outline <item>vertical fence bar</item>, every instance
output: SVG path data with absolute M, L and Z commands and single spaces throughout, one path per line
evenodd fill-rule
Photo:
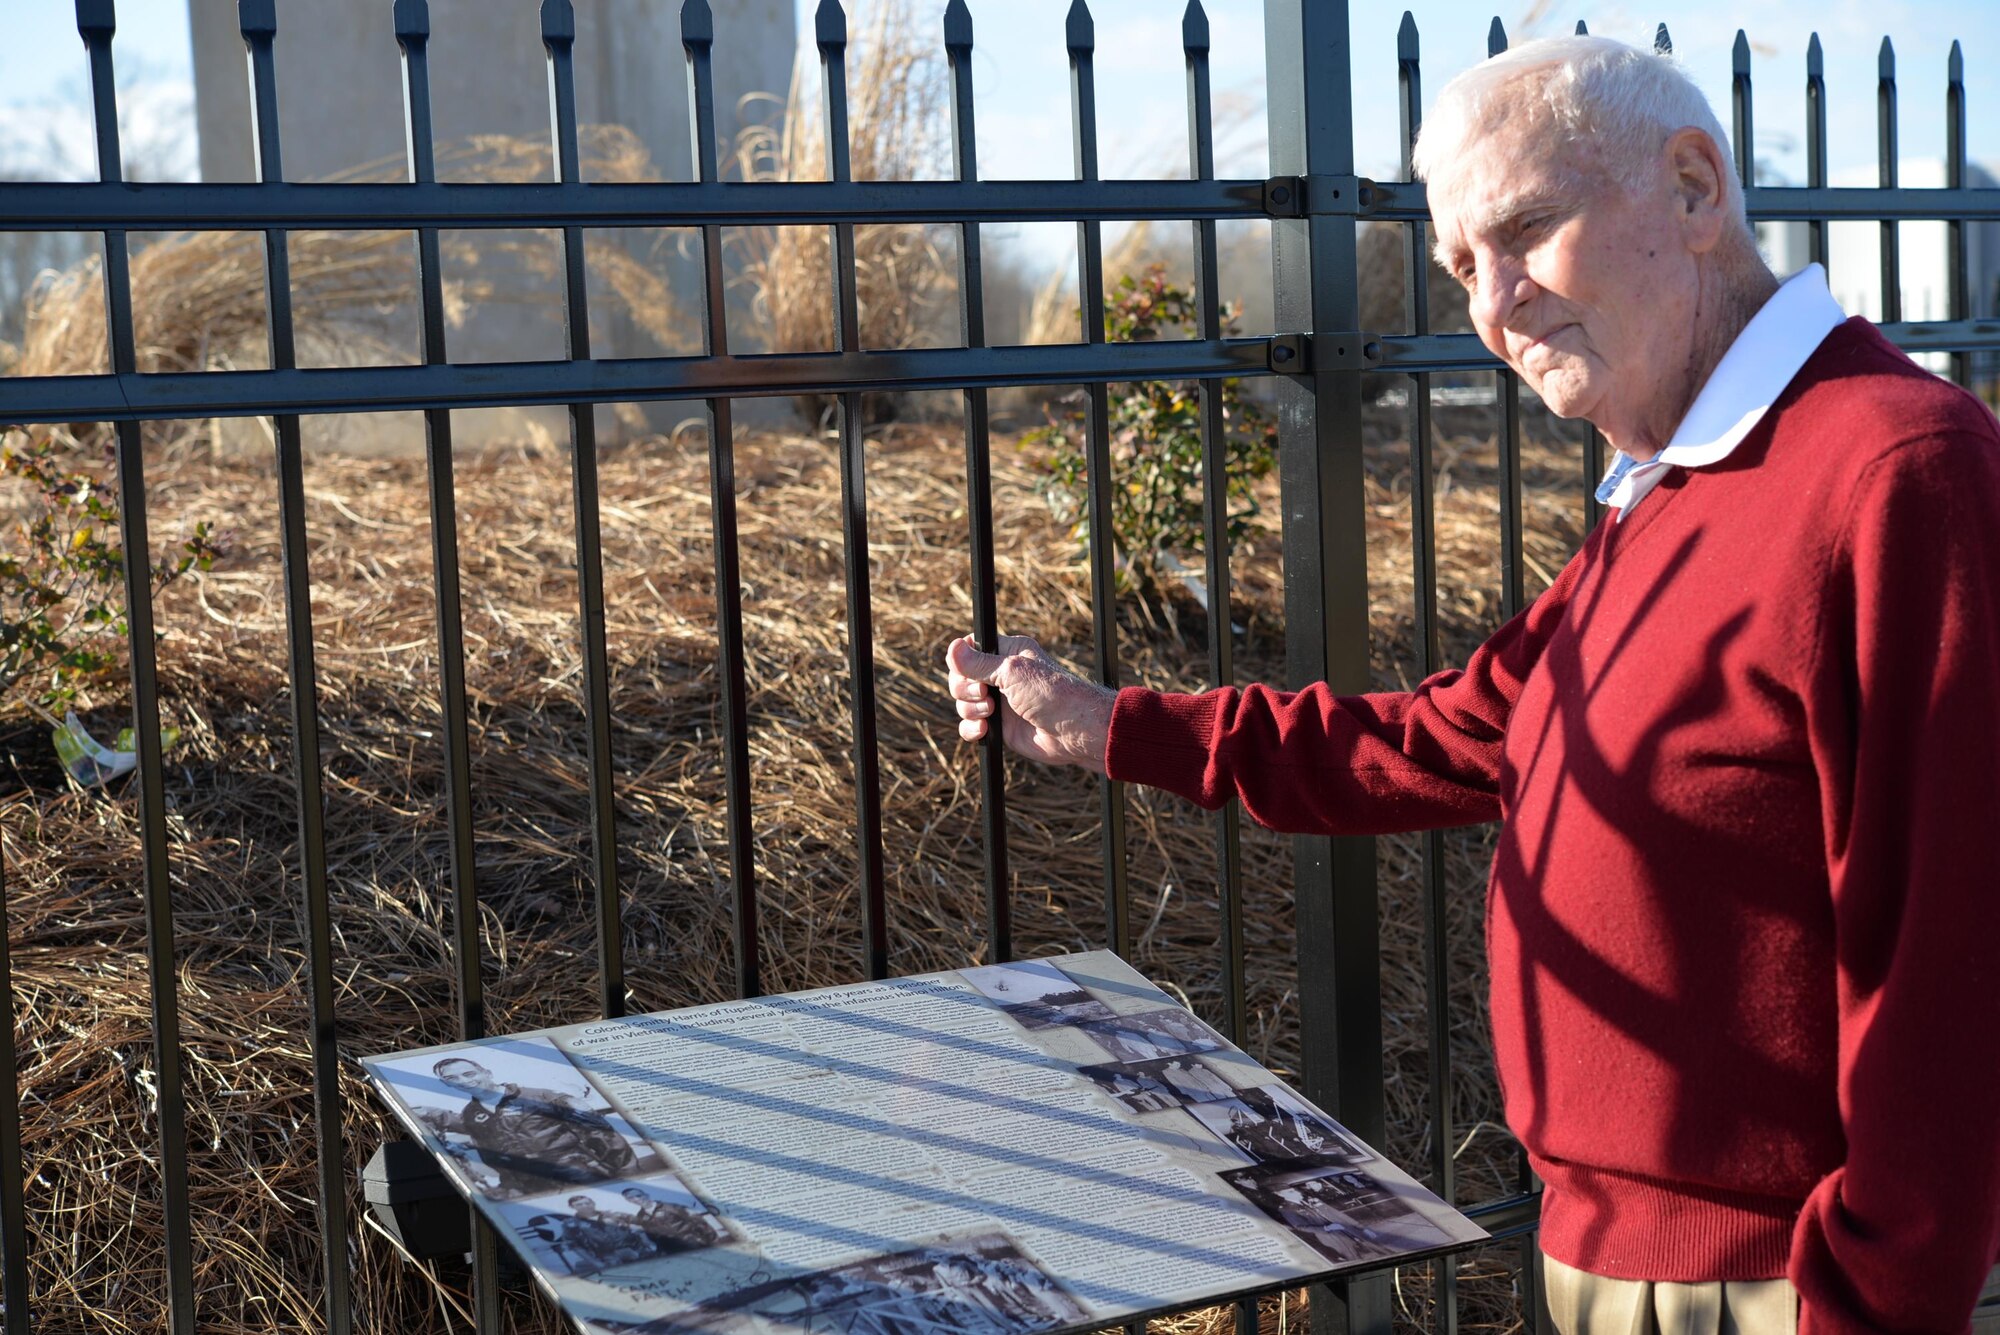
M 465 1040 L 485 1036 L 473 829 L 469 784 L 469 751 L 453 459 L 452 419 L 448 409 L 424 411 L 442 717 L 447 818 L 450 834 L 458 1031 Z M 403 58 L 407 161 L 412 183 L 436 181 L 428 69 L 428 0 L 397 0 L 394 16 Z M 437 228 L 416 229 L 420 297 L 420 334 L 425 364 L 448 362 L 442 268 Z
M 1511 370 L 1501 370 L 1496 379 L 1500 416 L 1499 468 L 1500 472 L 1501 600 L 1503 618 L 1512 618 L 1526 605 L 1524 589 L 1524 513 L 1521 450 L 1522 427 L 1519 376 Z
M 1448 888 L 1443 831 L 1427 829 L 1421 839 L 1428 1046 L 1428 1103 L 1432 1188 L 1448 1205 L 1455 1200 L 1454 1136 L 1452 1127 L 1453 1071 L 1450 1048 L 1450 969 L 1448 927 Z M 1440 669 L 1435 531 L 1435 468 L 1430 375 L 1421 373 L 1411 376 L 1411 533 L 1415 632 L 1421 676 L 1428 677 Z M 1397 35 L 1403 178 L 1414 179 L 1413 154 L 1422 119 L 1420 40 L 1414 16 L 1406 10 Z M 1406 227 L 1405 298 L 1411 334 L 1429 334 L 1427 226 L 1421 220 Z M 1456 1335 L 1459 1323 L 1456 1260 L 1448 1257 L 1433 1262 L 1435 1318 L 1433 1328 L 1442 1335 Z
M 1316 355 L 1303 375 L 1276 378 L 1282 492 L 1287 675 L 1294 688 L 1323 680 L 1342 694 L 1367 690 L 1369 638 L 1361 377 Z M 1302 1090 L 1368 1141 L 1385 1132 L 1379 937 L 1374 840 L 1309 836 L 1294 841 Z M 1351 175 L 1355 172 L 1349 10 L 1346 0 L 1264 0 L 1271 171 L 1279 175 Z M 1274 318 L 1278 333 L 1358 328 L 1357 218 L 1329 213 L 1273 222 Z M 1313 1290 L 1312 1325 L 1316 1335 L 1386 1335 L 1392 1326 L 1389 1280 L 1383 1276 Z
M 1501 552 L 1500 581 L 1503 619 L 1515 616 L 1524 605 L 1523 570 L 1523 508 L 1520 451 L 1521 422 L 1519 377 L 1511 370 L 1502 369 L 1496 372 L 1496 391 L 1500 420 L 1498 451 Z M 1494 17 L 1488 30 L 1489 59 L 1508 50 L 1509 38 L 1499 17 Z
M 485 1036 L 469 751 L 451 413 L 446 409 L 426 409 L 424 415 L 447 824 L 449 830 L 457 1032 L 462 1040 Z M 430 24 L 427 0 L 396 0 L 393 17 L 402 58 L 407 167 L 412 183 L 427 184 L 436 180 L 428 59 Z M 448 362 L 443 276 L 438 229 L 427 226 L 416 230 L 420 307 L 420 338 L 425 365 Z M 484 1335 L 500 1328 L 497 1237 L 478 1209 L 469 1207 L 472 1219 L 472 1299 L 475 1328 Z
M 306 928 L 322 1261 L 325 1277 L 324 1310 L 328 1332 L 342 1335 L 351 1328 L 346 1181 L 326 870 L 319 725 L 303 471 L 301 420 L 295 413 L 273 416 L 286 612 L 302 890 Z M 274 48 L 276 29 L 276 0 L 239 0 L 239 26 L 249 57 L 253 137 L 258 182 L 279 183 L 283 178 Z M 287 235 L 280 227 L 264 232 L 268 351 L 272 370 L 292 370 L 297 366 Z
M 711 524 L 716 577 L 724 773 L 731 882 L 735 898 L 734 946 L 737 990 L 742 997 L 761 993 L 754 851 L 752 833 L 741 575 L 734 474 L 732 402 L 725 397 L 706 399 L 710 463 Z M 683 0 L 680 19 L 689 95 L 693 162 L 701 182 L 720 180 L 712 69 L 713 17 L 708 0 Z M 703 353 L 710 356 L 727 355 L 728 339 L 722 228 L 709 224 L 701 229 L 703 268 Z
M 160 1170 L 170 1331 L 175 1335 L 193 1335 L 194 1317 L 191 1222 L 171 888 L 164 795 L 164 766 L 161 745 L 142 436 L 138 422 L 119 422 L 115 429 L 135 745 L 138 752 L 139 807 L 160 1145 Z M 76 0 L 77 27 L 87 51 L 99 179 L 111 184 L 123 180 L 112 53 L 115 19 L 114 0 Z M 127 235 L 123 228 L 102 232 L 108 344 L 112 372 L 122 377 L 136 374 L 136 351 Z
M 1503 620 L 1512 618 L 1522 607 L 1521 508 L 1519 457 L 1519 381 L 1511 371 L 1503 370 L 1495 375 L 1501 422 L 1499 450 L 1501 531 L 1501 596 Z M 1524 1312 L 1539 1333 L 1548 1330 L 1548 1320 L 1542 1295 L 1538 1236 L 1529 1233 L 1521 1240 L 1521 1290 Z M 1508 50 L 1509 40 L 1500 17 L 1493 17 L 1488 34 L 1489 58 Z M 1517 1189 L 1526 1193 L 1536 1185 L 1524 1146 L 1519 1148 Z
M 1891 40 L 1885 34 L 1878 57 L 1878 181 L 1884 189 L 1897 189 L 1899 171 L 1898 118 L 1895 55 Z M 1901 313 L 1899 224 L 1891 218 L 1880 222 L 1879 256 L 1882 299 L 1880 318 L 1883 322 L 1900 322 Z
M 1234 682 L 1228 476 L 1229 456 L 1222 381 L 1204 380 L 1198 383 L 1202 459 L 1205 574 L 1208 593 L 1208 640 L 1210 684 L 1218 689 Z M 1213 818 L 1220 928 L 1220 969 L 1225 1031 L 1240 1047 L 1246 1044 L 1247 1010 L 1239 805 L 1232 799 Z M 1190 169 L 1193 180 L 1209 180 L 1215 177 L 1209 22 L 1200 0 L 1189 0 L 1183 18 L 1183 47 L 1186 66 Z M 1192 227 L 1194 278 L 1200 338 L 1217 341 L 1222 335 L 1217 228 L 1213 220 L 1197 220 Z M 1257 1305 L 1253 1299 L 1236 1303 L 1235 1322 L 1238 1335 L 1257 1335 Z
M 1109 438 L 1109 385 L 1097 382 L 1086 387 L 1087 413 L 1086 438 L 1088 531 L 1095 655 L 1098 683 L 1116 688 L 1119 684 L 1115 578 L 1116 542 L 1112 519 L 1113 487 Z M 1074 0 L 1064 23 L 1070 67 L 1074 166 L 1078 180 L 1097 181 L 1099 172 L 1094 75 L 1094 21 L 1085 0 Z M 1106 777 L 1101 783 L 1102 834 L 1108 940 L 1119 956 L 1129 956 L 1132 944 L 1125 841 L 1126 809 L 1123 785 Z M 1079 294 L 1083 341 L 1088 345 L 1105 342 L 1105 283 L 1100 222 L 1078 222 Z
M 988 391 L 982 387 L 964 390 L 964 418 L 974 635 L 982 652 L 998 652 L 998 630 Z M 979 745 L 989 964 L 1013 958 L 1006 836 L 1005 749 L 998 718 Z M 974 43 L 973 22 L 964 0 L 950 0 L 944 15 L 944 36 L 951 83 L 954 177 L 963 183 L 978 180 L 971 57 Z M 961 340 L 967 348 L 987 346 L 980 225 L 969 220 L 959 227 Z
M 1959 190 L 1966 188 L 1967 162 L 1966 119 L 1963 58 L 1960 42 L 1954 39 L 1948 57 L 1946 108 L 1946 189 Z M 1969 257 L 1965 243 L 1964 220 L 1953 219 L 1946 222 L 1948 303 L 1947 319 L 1960 322 L 1970 317 Z M 1971 384 L 1971 358 L 1966 352 L 1950 353 L 1952 380 L 1965 387 Z
M 29 1335 L 31 1328 L 29 1305 L 29 1282 L 18 1081 L 14 994 L 11 978 L 11 939 L 6 907 L 4 840 L 0 840 L 0 1021 L 6 1025 L 0 1043 L 0 1300 L 4 1300 L 4 1335 Z
M 1585 422 L 1584 475 L 1584 497 L 1585 532 L 1595 528 L 1602 518 L 1605 508 L 1596 495 L 1598 485 L 1606 470 L 1603 436 L 1594 423 Z M 1586 23 L 1580 19 L 1575 26 L 1576 36 L 1589 35 Z
M 1732 136 L 1735 162 L 1740 183 L 1745 190 L 1755 187 L 1754 116 L 1752 85 L 1751 50 L 1746 31 L 1739 27 L 1732 48 Z
M 1827 181 L 1826 116 L 1823 51 L 1817 32 L 1811 35 L 1807 51 L 1806 112 L 1806 143 L 1808 186 L 1817 189 L 1826 187 Z M 1809 262 L 1824 265 L 1828 264 L 1828 223 L 1823 217 L 1807 220 Z
M 839 438 L 846 575 L 853 747 L 864 952 L 869 979 L 888 977 L 888 944 L 880 786 L 862 394 L 850 392 L 839 395 Z M 821 0 L 815 19 L 816 42 L 821 57 L 829 180 L 841 184 L 851 179 L 848 107 L 845 66 L 847 36 L 846 15 L 838 0 Z M 835 349 L 844 352 L 861 351 L 854 224 L 833 225 L 833 288 Z
M 1198 384 L 1202 449 L 1204 539 L 1208 605 L 1210 685 L 1219 689 L 1234 682 L 1228 483 L 1229 449 L 1221 380 L 1203 380 Z M 1243 1043 L 1247 1024 L 1243 891 L 1240 844 L 1240 809 L 1233 800 L 1213 817 L 1221 928 L 1221 978 L 1226 1029 L 1234 1042 Z M 1183 22 L 1183 44 L 1187 70 L 1190 164 L 1193 179 L 1215 179 L 1210 61 L 1210 25 L 1200 0 L 1189 0 Z M 1223 337 L 1217 229 L 1213 219 L 1193 223 L 1194 269 L 1200 337 L 1211 341 Z
M 568 405 L 572 451 L 573 501 L 578 572 L 595 884 L 595 905 L 600 962 L 600 1007 L 607 1018 L 625 1014 L 625 1004 L 609 715 L 610 711 L 602 571 L 597 448 L 593 405 L 582 403 Z M 562 183 L 581 184 L 573 66 L 575 22 L 572 0 L 542 0 L 541 21 L 548 70 L 555 179 Z M 562 228 L 568 356 L 575 361 L 591 357 L 587 295 L 587 265 L 583 228 L 573 225 Z

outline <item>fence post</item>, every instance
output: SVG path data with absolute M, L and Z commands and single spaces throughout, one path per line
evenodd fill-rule
M 1322 679 L 1342 694 L 1365 690 L 1368 683 L 1368 615 L 1359 373 L 1336 368 L 1323 345 L 1302 374 L 1279 378 L 1277 394 L 1289 685 L 1297 688 Z M 1303 1091 L 1370 1143 L 1381 1144 L 1385 1129 L 1374 840 L 1368 838 L 1299 837 L 1294 846 Z M 1348 0 L 1265 0 L 1271 171 L 1278 176 L 1350 177 L 1355 173 Z M 1332 211 L 1273 221 L 1274 313 L 1277 334 L 1352 331 L 1358 326 L 1357 218 L 1353 190 L 1343 190 Z M 1314 1291 L 1314 1332 L 1389 1332 L 1390 1292 L 1385 1276 Z M 1307 190 L 1307 201 L 1333 195 Z

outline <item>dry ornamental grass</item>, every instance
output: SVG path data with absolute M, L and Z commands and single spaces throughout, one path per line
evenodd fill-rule
M 154 460 L 150 500 L 156 532 L 199 514 L 237 517 L 234 555 L 162 597 L 161 698 L 183 734 L 166 774 L 202 1328 L 233 1333 L 315 1327 L 320 1287 L 303 931 L 272 469 L 169 448 Z M 15 979 L 36 1314 L 43 1330 L 154 1332 L 165 1313 L 152 1054 L 134 791 L 61 788 L 35 730 L 13 732 L 0 806 Z M 311 457 L 307 491 L 340 1048 L 349 1056 L 453 1038 L 448 870 L 426 501 L 421 461 Z M 580 660 L 565 459 L 528 448 L 463 458 L 458 477 L 478 879 L 490 1032 L 581 1021 L 592 1016 L 595 991 Z M 705 455 L 698 441 L 649 441 L 604 456 L 602 492 L 624 946 L 635 1010 L 713 1001 L 731 995 L 730 932 Z M 832 447 L 809 439 L 744 440 L 739 459 L 761 943 L 772 991 L 860 977 L 838 480 Z M 982 958 L 977 768 L 938 685 L 941 648 L 970 623 L 962 451 L 950 437 L 911 427 L 869 441 L 869 480 L 893 969 L 953 968 Z M 1210 822 L 1173 798 L 1133 791 L 1130 840 L 1138 965 L 1215 1019 L 1220 1003 Z M 1009 800 L 1018 949 L 1023 955 L 1095 947 L 1104 937 L 1093 785 L 1080 774 L 1012 767 Z M 1462 1200 L 1503 1194 L 1514 1171 L 1487 1065 L 1479 922 L 1484 843 L 1476 833 L 1452 837 L 1453 1039 Z M 1089 658 L 1089 594 L 1072 545 L 1035 496 L 1031 460 L 997 450 L 1000 614 L 1079 665 Z M 1392 1155 L 1414 1167 L 1428 1154 L 1420 894 L 1414 839 L 1382 840 L 1384 1020 Z M 1282 1072 L 1297 1063 L 1288 840 L 1246 829 L 1251 1052 Z M 1492 623 L 1492 450 L 1450 448 L 1440 525 L 1449 647 L 1459 653 Z M 464 1328 L 464 1267 L 411 1264 L 360 1221 L 348 1239 L 360 1329 L 390 1333 Z M 1191 690 L 1203 685 L 1205 614 L 1178 590 L 1163 609 L 1120 610 L 1126 680 Z M 1239 670 L 1246 681 L 1283 674 L 1277 534 L 1263 530 L 1236 556 Z M 1372 447 L 1369 525 L 1378 591 L 1407 585 L 1406 476 L 1386 418 Z M 1541 452 L 1530 475 L 1532 564 L 1552 572 L 1576 539 L 1571 458 Z M 1461 1290 L 1469 1329 L 1513 1324 L 1507 1247 L 1469 1260 Z M 390 1127 L 351 1069 L 343 1076 L 348 1183 Z M 1377 678 L 1394 685 L 1410 656 L 1407 599 L 1373 607 Z M 511 1330 L 555 1331 L 547 1304 L 524 1295 L 506 1305 Z M 1398 1275 L 1400 1311 L 1425 1312 L 1426 1271 Z M 1158 1324 L 1178 1332 L 1225 1330 L 1219 1311 Z

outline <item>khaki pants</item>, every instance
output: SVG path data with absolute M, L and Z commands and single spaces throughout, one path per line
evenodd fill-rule
M 1632 1281 L 1597 1276 L 1544 1256 L 1543 1273 L 1548 1309 L 1561 1335 L 1794 1335 L 1798 1319 L 1798 1295 L 1788 1280 L 1691 1283 Z

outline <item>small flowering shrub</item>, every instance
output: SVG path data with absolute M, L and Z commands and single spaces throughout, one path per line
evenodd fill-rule
M 119 506 L 115 491 L 88 472 L 75 471 L 70 462 L 73 452 L 47 437 L 35 439 L 13 431 L 0 446 L 0 475 L 26 485 L 28 511 L 0 555 L 0 702 L 24 686 L 34 703 L 48 710 L 70 705 L 86 685 L 113 672 L 120 664 L 127 630 Z M 194 567 L 206 570 L 223 550 L 208 521 L 198 523 L 174 554 L 161 558 L 149 571 L 154 592 Z
M 1112 476 L 1112 530 L 1121 585 L 1156 594 L 1163 557 L 1191 566 L 1203 546 L 1204 467 L 1199 389 L 1194 382 L 1146 382 L 1112 386 L 1109 417 Z M 1082 544 L 1090 539 L 1087 494 L 1087 396 L 1080 391 L 1045 409 L 1047 424 L 1023 435 L 1022 447 L 1047 449 L 1047 471 L 1039 486 L 1052 509 Z M 1239 379 L 1220 380 L 1227 475 L 1226 533 L 1232 542 L 1242 540 L 1258 511 L 1254 486 L 1275 468 L 1275 426 L 1260 408 L 1242 395 Z M 1190 337 L 1198 330 L 1195 293 L 1168 281 L 1164 267 L 1156 264 L 1141 274 L 1124 276 L 1107 296 L 1106 331 L 1111 342 Z M 1223 309 L 1222 333 L 1236 333 L 1236 310 Z

